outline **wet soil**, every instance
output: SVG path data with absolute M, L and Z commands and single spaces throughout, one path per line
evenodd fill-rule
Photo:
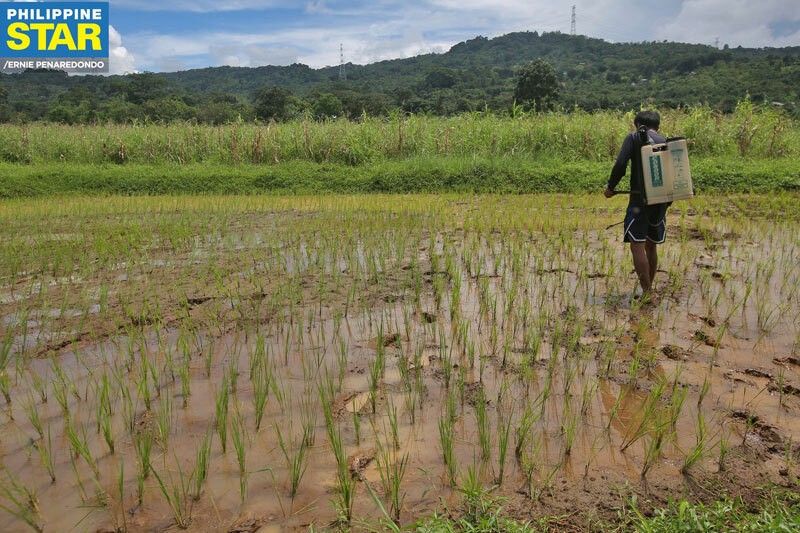
M 369 491 L 393 514 L 385 467 L 405 459 L 399 520 L 405 525 L 434 512 L 459 515 L 462 497 L 456 488 L 472 470 L 503 501 L 504 512 L 524 520 L 548 516 L 553 530 L 602 530 L 634 494 L 645 513 L 678 497 L 705 502 L 732 495 L 755 501 L 768 484 L 796 487 L 800 411 L 798 221 L 783 225 L 718 216 L 685 215 L 668 228 L 652 304 L 632 298 L 636 284 L 625 248 L 609 234 L 586 229 L 577 216 L 531 228 L 521 219 L 513 225 L 491 217 L 493 207 L 471 200 L 443 217 L 431 210 L 321 208 L 299 202 L 297 208 L 211 216 L 194 212 L 182 223 L 167 224 L 176 214 L 153 215 L 152 237 L 105 257 L 96 242 L 88 254 L 85 241 L 116 226 L 67 218 L 71 238 L 58 238 L 61 267 L 32 250 L 13 270 L 7 264 L 0 290 L 0 320 L 8 356 L 2 375 L 9 401 L 0 415 L 5 487 L 20 483 L 34 492 L 39 505 L 34 520 L 53 531 L 158 531 L 179 529 L 158 479 L 170 490 L 192 475 L 199 444 L 212 434 L 209 474 L 198 501 L 185 502 L 191 531 L 273 531 L 345 528 L 335 504 L 340 490 L 329 425 L 341 433 L 347 471 L 354 481 L 353 530 L 377 527 L 382 515 Z M 153 435 L 152 467 L 139 502 L 140 436 Z M 256 431 L 257 361 L 271 377 L 263 419 Z M 232 439 L 235 416 L 244 428 L 246 493 L 242 498 L 240 469 Z M 226 382 L 230 390 L 225 452 L 218 432 L 217 400 Z M 451 481 L 441 438 L 442 427 L 452 427 L 455 487 Z M 112 453 L 98 425 L 106 396 L 115 445 Z M 292 496 L 290 461 L 303 449 L 306 453 L 297 493 Z M 2 531 L 26 530 L 22 520 L 0 513 Z M 85 442 L 96 468 L 70 442 L 68 427 Z M 39 451 L 43 445 L 53 456 L 53 483 Z M 537 218 L 557 217 L 558 206 L 539 205 Z M 326 420 L 322 387 L 330 387 L 330 424 Z M 57 240 L 23 235 L 43 249 Z

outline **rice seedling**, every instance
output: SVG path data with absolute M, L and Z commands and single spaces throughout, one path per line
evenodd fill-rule
M 374 360 L 369 364 L 369 400 L 372 414 L 376 414 L 377 410 L 378 393 L 380 386 L 382 373 L 383 375 L 384 362 L 381 349 L 379 349 Z M 383 343 L 380 340 L 379 346 Z
M 53 382 L 53 394 L 62 411 L 64 418 L 69 418 L 70 414 L 70 409 L 68 395 L 68 388 L 61 380 Z
M 134 446 L 137 458 L 137 496 L 139 505 L 142 505 L 144 494 L 144 483 L 152 470 L 151 459 L 153 440 L 153 435 L 149 430 L 145 430 L 134 435 Z
M 397 448 L 387 447 L 383 445 L 379 439 L 376 440 L 378 448 L 376 455 L 376 462 L 384 492 L 387 496 L 389 501 L 389 507 L 391 515 L 396 524 L 400 524 L 400 515 L 405 495 L 402 491 L 402 482 L 405 475 L 408 462 L 408 454 L 400 455 Z
M 70 454 L 69 456 L 70 460 L 70 465 L 74 476 L 82 504 L 85 505 L 88 501 L 86 490 L 80 474 L 78 470 L 77 459 L 74 455 Z
M 96 415 L 97 419 L 98 429 L 102 431 L 103 437 L 112 455 L 115 451 L 113 430 L 112 426 L 113 410 L 112 412 L 110 386 L 107 374 L 104 373 L 101 379 L 101 383 L 99 392 Z
M 255 427 L 257 433 L 260 429 L 266 407 L 269 393 L 270 386 L 272 381 L 272 373 L 267 363 L 265 362 L 256 366 L 251 373 L 251 379 L 253 386 L 253 400 L 255 416 Z
M 125 485 L 124 462 L 120 460 L 120 468 L 117 476 L 116 489 L 117 508 L 112 513 L 112 519 L 114 522 L 114 529 L 117 531 L 127 531 L 128 527 L 126 513 L 124 506 L 125 492 L 124 483 Z
M 215 401 L 215 427 L 219 438 L 223 453 L 227 453 L 227 436 L 228 424 L 229 402 L 229 389 L 227 379 L 227 375 L 225 375 L 222 382 Z
M 189 359 L 188 350 L 183 357 L 181 366 L 179 368 L 179 374 L 181 389 L 182 405 L 185 410 L 188 406 L 189 399 L 191 395 L 190 358 Z
M 710 391 L 711 385 L 709 378 L 709 374 L 706 374 L 702 385 L 698 395 L 697 406 L 699 408 L 701 407 L 704 400 L 709 391 Z
M 0 483 L 0 495 L 2 495 L 4 501 L 0 504 L 0 508 L 23 522 L 29 527 L 35 531 L 40 533 L 44 531 L 45 526 L 42 522 L 40 513 L 39 502 L 35 492 L 24 485 L 4 469 L 5 478 Z
M 681 474 L 688 475 L 691 468 L 706 455 L 707 447 L 707 438 L 708 438 L 705 419 L 702 413 L 698 411 L 696 423 L 696 443 L 686 455 L 681 470 Z
M 598 470 L 619 462 L 618 452 L 641 442 L 641 463 L 618 472 L 635 490 L 657 471 L 668 488 L 680 483 L 681 462 L 692 475 L 710 453 L 723 469 L 730 453 L 729 434 L 721 419 L 708 419 L 707 409 L 743 399 L 729 424 L 743 425 L 746 444 L 757 445 L 762 420 L 793 420 L 792 344 L 797 340 L 797 253 L 790 229 L 732 214 L 704 198 L 672 207 L 679 242 L 665 245 L 658 306 L 650 309 L 629 303 L 629 258 L 614 236 L 597 234 L 597 223 L 613 222 L 618 213 L 579 196 L 508 197 L 408 196 L 400 203 L 384 197 L 221 197 L 62 199 L 64 206 L 42 199 L 66 231 L 79 220 L 81 239 L 44 239 L 52 230 L 36 219 L 42 208 L 23 201 L 13 205 L 18 224 L 0 201 L 0 218 L 20 234 L 19 238 L 0 225 L 0 303 L 15 314 L 2 325 L 14 332 L 3 374 L 12 405 L 2 413 L 24 418 L 8 425 L 8 441 L 30 444 L 4 447 L 0 459 L 7 465 L 31 465 L 25 454 L 40 453 L 33 467 L 41 480 L 67 480 L 74 491 L 39 490 L 50 530 L 68 529 L 69 506 L 108 506 L 109 514 L 93 513 L 79 525 L 88 529 L 132 527 L 120 496 L 104 494 L 118 471 L 131 503 L 147 504 L 136 523 L 151 528 L 151 516 L 168 513 L 191 529 L 191 503 L 205 499 L 222 522 L 244 510 L 256 487 L 253 465 L 280 458 L 272 477 L 303 509 L 283 508 L 283 491 L 259 490 L 259 507 L 283 509 L 287 528 L 303 514 L 340 529 L 380 527 L 359 515 L 365 501 L 376 496 L 385 529 L 447 488 L 419 489 L 440 471 L 443 483 L 477 495 L 488 478 L 500 496 L 517 489 L 508 462 L 512 443 L 525 494 L 540 500 L 562 472 L 570 480 L 578 464 L 586 486 L 604 489 Z M 741 367 L 741 349 L 752 332 L 758 356 L 777 365 L 762 393 L 731 379 L 726 370 Z M 219 497 L 208 489 L 230 482 L 230 468 L 209 468 L 216 437 L 223 454 L 232 442 L 241 498 Z M 730 202 L 753 201 L 759 213 L 793 209 L 790 197 L 779 193 L 774 200 L 732 196 Z M 686 404 L 706 413 L 703 446 L 699 449 Z M 689 338 L 702 327 L 709 341 L 666 349 L 652 343 Z M 464 466 L 459 434 L 472 438 L 476 467 Z M 28 527 L 21 519 L 2 513 L 0 530 Z M 328 473 L 332 488 L 323 492 L 311 484 Z M 317 421 L 325 421 L 326 443 L 315 442 Z M 404 143 L 410 148 L 416 137 L 404 126 Z M 161 462 L 169 454 L 194 464 Z M 137 465 L 125 481 L 122 464 Z M 674 450 L 688 450 L 674 467 Z M 186 408 L 175 412 L 176 393 Z M 381 483 L 378 497 L 368 479 Z M 70 456 L 59 456 L 62 439 Z M 738 237 L 718 238 L 734 229 Z
M 579 412 L 577 414 L 566 396 L 564 402 L 563 417 L 561 425 L 561 430 L 564 441 L 564 455 L 567 456 L 571 455 L 578 427 Z
M 37 393 L 42 404 L 46 404 L 48 401 L 48 390 L 47 385 L 42 377 L 38 373 L 34 372 L 29 369 L 28 374 L 30 378 L 30 384 L 33 391 Z
M 168 450 L 169 446 L 169 440 L 172 429 L 173 420 L 172 399 L 170 394 L 161 396 L 156 413 L 156 421 L 158 432 L 158 440 L 163 450 Z
M 399 427 L 397 409 L 392 400 L 389 398 L 387 411 L 392 444 L 395 450 L 399 450 L 400 446 Z
M 454 447 L 454 421 L 450 415 L 443 415 L 440 419 L 438 424 L 441 450 L 447 476 L 451 486 L 455 486 L 457 477 L 457 466 Z
M 319 391 L 321 403 L 326 424 L 328 438 L 337 464 L 336 476 L 337 484 L 337 494 L 334 505 L 337 509 L 340 519 L 345 524 L 349 524 L 353 517 L 353 508 L 355 497 L 355 482 L 350 472 L 342 436 L 340 428 L 335 424 L 332 408 L 333 390 L 332 392 L 333 383 L 328 376 L 328 386 L 323 382 L 320 386 Z
M 785 374 L 782 366 L 777 373 L 776 380 L 779 401 L 778 403 L 780 407 L 785 407 L 785 398 L 784 394 L 785 386 Z
M 211 454 L 212 433 L 210 431 L 205 434 L 198 447 L 195 456 L 195 465 L 192 473 L 190 477 L 192 489 L 191 496 L 194 501 L 198 501 L 202 494 L 203 487 L 208 477 L 210 464 Z
M 624 452 L 627 448 L 647 434 L 651 429 L 651 425 L 655 419 L 657 421 L 656 413 L 665 388 L 665 380 L 660 380 L 652 389 L 645 400 L 640 411 L 640 420 L 632 433 L 628 435 L 621 446 L 620 451 Z
M 245 500 L 247 491 L 248 474 L 246 465 L 247 437 L 243 416 L 238 408 L 236 408 L 231 423 L 231 435 L 239 468 L 240 488 L 240 498 L 243 504 Z
M 536 415 L 535 415 L 532 407 L 529 403 L 525 408 L 524 412 L 515 429 L 515 445 L 514 454 L 519 464 L 522 464 L 523 455 L 523 451 L 528 441 L 531 430 L 537 419 Z
M 148 377 L 151 373 L 149 364 L 147 362 L 146 358 L 143 358 L 143 368 L 139 376 L 139 380 L 137 382 L 137 391 L 138 397 L 143 403 L 147 411 L 151 411 L 152 401 L 152 392 L 150 386 Z
M 46 441 L 43 434 L 42 436 L 37 444 L 37 447 L 40 459 L 50 478 L 52 483 L 56 483 L 56 477 L 55 460 L 53 454 L 54 450 L 52 442 L 52 438 L 50 425 L 48 425 L 47 432 L 47 436 Z
M 177 463 L 178 472 L 178 479 L 173 481 L 171 473 L 168 475 L 166 483 L 155 469 L 152 471 L 158 483 L 161 492 L 169 507 L 176 525 L 181 529 L 185 529 L 189 528 L 192 518 L 192 514 L 193 500 L 190 496 L 191 477 L 184 474 L 179 462 Z
M 293 501 L 297 494 L 298 488 L 304 474 L 308 466 L 307 457 L 308 446 L 307 443 L 308 439 L 305 431 L 299 439 L 291 438 L 289 440 L 285 439 L 282 430 L 276 424 L 275 429 L 277 434 L 279 445 L 289 470 L 290 496 Z
M 279 406 L 281 410 L 285 411 L 287 408 L 287 393 L 283 385 L 276 379 L 272 379 L 270 382 L 273 395 Z
M 506 461 L 514 408 L 512 403 L 505 414 L 500 407 L 500 403 L 498 401 L 497 418 L 498 442 L 498 467 L 497 484 L 502 486 L 504 478 Z
M 40 440 L 44 437 L 44 433 L 43 426 L 39 412 L 39 409 L 33 398 L 29 398 L 28 402 L 24 408 L 27 417 L 31 425 L 36 432 Z
M 13 343 L 13 329 L 8 329 L 0 345 L 0 391 L 3 395 L 6 403 L 9 407 L 11 404 L 11 396 L 10 391 L 11 385 L 10 378 L 8 374 L 8 364 L 10 360 L 11 350 Z
M 649 435 L 649 439 L 645 446 L 645 456 L 640 476 L 644 480 L 652 466 L 660 459 L 667 431 L 671 425 L 668 419 L 665 420 L 663 416 L 659 416 L 652 424 L 652 428 Z
M 95 460 L 91 452 L 84 426 L 82 424 L 80 433 L 75 426 L 75 422 L 68 418 L 65 422 L 65 432 L 69 442 L 74 457 L 81 457 L 92 470 L 96 477 L 99 477 L 99 471 Z

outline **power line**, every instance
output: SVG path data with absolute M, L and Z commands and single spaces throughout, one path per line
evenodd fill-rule
M 347 79 L 346 74 L 346 69 L 344 59 L 343 46 L 344 45 L 340 43 L 340 56 L 339 75 L 339 79 L 341 80 L 345 80 Z
M 572 4 L 571 15 L 571 19 L 570 34 L 573 36 L 577 35 L 576 34 L 576 6 Z

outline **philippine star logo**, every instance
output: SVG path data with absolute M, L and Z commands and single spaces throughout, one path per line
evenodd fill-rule
M 95 73 L 108 72 L 109 44 L 109 2 L 104 2 L 0 2 L 0 72 L 17 72 L 27 69 L 53 69 L 76 73 Z

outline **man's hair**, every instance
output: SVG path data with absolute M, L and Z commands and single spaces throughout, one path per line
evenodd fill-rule
M 655 111 L 645 110 L 647 111 L 641 111 L 635 115 L 634 123 L 637 127 L 641 126 L 645 126 L 649 129 L 658 130 L 660 123 L 660 115 Z

